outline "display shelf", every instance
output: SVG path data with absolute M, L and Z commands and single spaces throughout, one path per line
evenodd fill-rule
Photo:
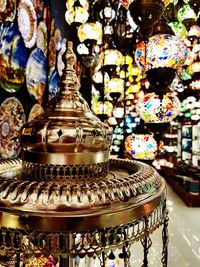
M 181 123 L 179 124 L 178 135 L 178 142 L 177 146 L 178 152 L 178 157 L 182 159 L 180 160 L 186 161 L 196 167 L 200 166 L 200 126 L 197 124 L 185 124 Z
M 173 177 L 166 177 L 166 181 L 170 184 L 173 189 L 177 194 L 184 202 L 188 207 L 200 207 L 200 195 L 193 195 L 185 191 L 185 189 L 179 184 L 175 181 Z

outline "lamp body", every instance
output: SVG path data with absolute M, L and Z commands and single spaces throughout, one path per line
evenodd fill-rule
M 156 93 L 149 93 L 140 98 L 136 106 L 136 109 L 139 114 L 143 120 L 147 123 L 166 123 L 171 121 L 179 114 L 180 108 L 180 102 L 178 98 L 174 95 L 170 93 L 165 94 L 161 99 Z
M 141 68 L 147 71 L 155 68 L 164 67 L 177 69 L 179 67 L 185 62 L 187 55 L 187 48 L 185 44 L 177 37 L 169 34 L 159 34 L 151 37 L 146 42 L 142 42 L 138 44 L 135 54 L 135 60 L 137 65 Z
M 126 152 L 130 154 L 134 159 L 147 160 L 152 160 L 155 158 L 157 149 L 157 143 L 154 138 L 152 134 L 135 134 L 133 133 L 126 138 L 125 145 Z

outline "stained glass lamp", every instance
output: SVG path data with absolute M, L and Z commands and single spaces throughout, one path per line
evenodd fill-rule
M 163 68 L 165 67 L 177 69 L 179 67 L 185 62 L 187 55 L 187 48 L 185 44 L 177 37 L 169 34 L 159 34 L 151 37 L 146 42 L 140 42 L 137 47 L 135 54 L 135 60 L 137 65 L 141 68 L 147 71 L 152 69 L 161 67 Z
M 177 36 L 181 39 L 185 37 L 187 34 L 187 30 L 184 24 L 180 22 L 176 22 L 178 21 L 174 22 L 170 22 L 169 25 L 175 34 Z
M 94 104 L 92 107 L 93 112 L 97 115 L 107 114 L 110 117 L 112 115 L 113 107 L 112 103 L 108 101 L 99 101 L 95 103 Z
M 86 11 L 83 7 L 77 6 L 79 7 L 75 7 L 67 10 L 65 14 L 65 18 L 67 23 L 70 25 L 73 23 L 81 24 L 86 22 L 88 20 L 89 16 L 89 14 L 87 10 Z
M 126 138 L 125 143 L 125 149 L 128 154 L 130 154 L 133 159 L 146 160 L 152 160 L 155 158 L 157 150 L 157 143 L 153 136 L 153 134 L 149 132 L 142 122 L 141 124 L 137 126 L 133 133 Z
M 105 87 L 105 92 L 107 93 L 118 92 L 122 94 L 124 91 L 124 80 L 120 78 L 114 78 L 110 79 Z
M 122 64 L 122 60 L 123 56 L 122 56 L 121 52 L 116 49 L 108 49 L 104 51 L 104 66 L 109 65 L 114 65 L 118 66 Z
M 192 25 L 196 24 L 195 22 L 197 21 L 198 17 L 195 12 L 190 6 L 191 5 L 185 4 L 187 5 L 182 6 L 178 11 L 177 15 L 178 21 L 183 23 L 186 27 L 188 30 Z
M 111 78 L 114 75 L 116 75 L 116 71 L 117 67 L 121 65 L 122 64 L 122 60 L 123 56 L 121 52 L 119 50 L 115 49 L 106 49 L 105 51 L 100 54 L 99 59 L 99 66 L 102 67 L 103 67 L 103 71 L 108 73 Z
M 185 44 L 176 36 L 169 34 L 156 34 L 148 39 L 146 42 L 142 42 L 138 44 L 135 54 L 135 60 L 137 65 L 141 68 L 147 72 L 147 78 L 152 86 L 156 86 L 162 88 L 169 86 L 173 80 L 175 75 L 175 70 L 183 65 L 187 57 L 187 48 Z
M 99 43 L 101 43 L 102 39 L 102 27 L 101 23 L 97 22 L 87 22 L 89 23 L 82 24 L 78 29 L 78 35 L 80 42 L 83 42 L 87 40 L 93 40 Z
M 67 0 L 66 3 L 67 10 L 65 14 L 65 18 L 66 22 L 70 25 L 73 23 L 77 24 L 81 24 L 86 22 L 88 20 L 89 16 L 88 10 L 89 6 L 89 2 L 86 0 Z
M 173 95 L 172 93 L 168 93 L 161 97 L 155 93 L 148 93 L 138 100 L 136 107 L 136 110 L 143 120 L 147 123 L 167 123 L 171 121 L 179 114 L 180 108 L 180 102 L 177 96 Z

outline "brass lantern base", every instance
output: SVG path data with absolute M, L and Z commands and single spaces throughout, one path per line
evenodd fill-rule
M 33 256 L 48 255 L 69 255 L 73 257 L 78 256 L 82 257 L 86 255 L 90 257 L 95 254 L 99 255 L 112 249 L 121 248 L 127 243 L 131 243 L 137 240 L 143 239 L 146 234 L 150 234 L 162 224 L 167 214 L 165 205 L 166 195 L 165 181 L 159 176 L 155 170 L 148 165 L 135 161 L 112 159 L 109 161 L 110 170 L 106 177 L 99 180 L 91 179 L 87 178 L 79 184 L 79 188 L 75 188 L 75 181 L 68 180 L 67 183 L 57 180 L 46 183 L 42 181 L 31 181 L 31 177 L 25 181 L 22 178 L 22 163 L 21 159 L 15 159 L 2 161 L 0 165 L 0 236 L 2 237 L 0 241 L 0 249 L 7 255 L 22 255 L 26 258 Z M 81 239 L 81 247 L 77 246 Z

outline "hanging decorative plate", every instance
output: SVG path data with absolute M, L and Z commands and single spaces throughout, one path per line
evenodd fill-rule
M 0 0 L 0 22 L 10 21 L 11 22 L 13 21 L 16 15 L 16 7 L 17 5 L 16 0 Z
M 44 111 L 41 105 L 39 104 L 35 104 L 32 108 L 29 114 L 28 121 L 29 122 L 33 120 L 33 119 L 39 115 Z
M 49 52 L 48 58 L 48 62 L 49 68 L 54 68 L 56 64 L 56 41 L 54 37 L 51 37 L 49 44 L 48 50 Z
M 18 99 L 14 97 L 9 97 L 11 98 L 8 98 L 1 104 L 0 109 L 0 153 L 2 158 L 8 158 L 17 157 L 21 150 L 19 138 L 19 132 L 21 128 L 26 121 L 24 110 L 22 105 Z
M 4 12 L 6 8 L 7 2 L 7 0 L 0 0 L 0 12 Z
M 61 48 L 62 44 L 62 36 L 61 32 L 59 28 L 57 28 L 56 30 L 55 28 L 54 37 L 56 44 L 56 49 L 58 52 Z
M 46 56 L 47 50 L 47 28 L 45 23 L 44 22 L 40 22 L 38 26 L 37 35 L 37 42 L 36 40 L 37 47 L 41 49 L 44 53 Z
M 58 52 L 57 63 L 57 67 L 59 75 L 60 77 L 62 74 L 63 70 L 65 66 L 62 60 L 62 57 L 66 49 L 66 44 L 67 40 L 65 39 L 63 39 L 62 42 L 61 49 L 59 53 Z
M 25 80 L 25 71 L 27 60 L 26 54 L 26 50 L 24 42 L 16 25 L 10 23 L 5 26 L 1 33 L 0 44 L 0 84 L 2 88 L 11 93 L 16 92 L 20 89 L 23 84 Z
M 52 73 L 50 74 L 49 81 L 49 100 L 55 96 L 56 96 L 56 95 L 58 91 L 59 90 L 58 85 L 59 76 L 57 70 L 54 69 Z
M 26 82 L 28 91 L 32 99 L 37 100 L 41 104 L 43 101 L 43 97 L 45 89 L 46 83 L 46 58 L 44 54 L 41 49 L 37 48 L 35 48 L 32 52 L 29 58 L 27 63 L 26 74 Z
M 36 10 L 37 18 L 41 18 L 43 13 L 44 5 L 44 0 L 31 0 L 34 6 L 35 12 Z
M 32 4 L 31 0 L 20 0 L 18 8 L 18 12 L 17 17 L 19 29 L 21 33 L 25 43 L 26 47 L 29 48 L 33 47 L 36 41 L 37 31 L 37 19 L 33 4 Z

